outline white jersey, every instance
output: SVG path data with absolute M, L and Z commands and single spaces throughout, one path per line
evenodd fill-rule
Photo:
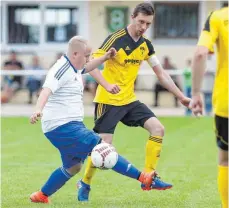
M 83 121 L 84 114 L 83 101 L 83 91 L 82 70 L 76 70 L 72 65 L 66 56 L 62 56 L 54 65 L 49 71 L 46 77 L 45 84 L 44 82 L 43 88 L 49 88 L 52 92 L 43 110 L 43 115 L 41 120 L 42 124 L 42 129 L 44 133 L 48 132 L 56 128 L 61 125 L 62 125 L 71 121 Z

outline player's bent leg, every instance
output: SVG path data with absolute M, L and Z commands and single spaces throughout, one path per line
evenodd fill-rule
M 144 127 L 150 134 L 150 136 L 146 144 L 146 149 L 145 166 L 145 170 L 146 172 L 150 172 L 156 170 L 156 167 L 159 159 L 162 146 L 162 138 L 164 135 L 164 127 L 156 117 L 151 117 L 144 123 Z M 172 188 L 172 185 L 168 183 L 162 181 L 158 175 L 156 175 L 154 179 L 154 183 L 152 187 L 149 188 L 159 190 L 164 190 Z M 141 188 L 144 190 L 149 190 L 142 183 Z
M 164 135 L 164 127 L 156 117 L 151 117 L 144 123 L 144 127 L 150 134 L 150 136 L 146 144 L 146 150 L 145 167 L 145 171 L 147 172 L 151 172 L 151 171 L 156 169 L 156 166 L 159 159 L 162 145 L 162 138 Z
M 75 165 L 67 169 L 66 169 L 69 174 L 73 176 L 77 174 L 79 171 L 80 173 L 80 171 L 82 167 L 82 163 L 79 163 Z
M 64 167 L 60 167 L 53 172 L 47 181 L 41 189 L 41 191 L 36 192 L 30 195 L 30 199 L 32 202 L 39 203 L 49 203 L 49 201 L 48 197 L 50 196 L 60 189 L 73 175 L 70 174 Z
M 112 144 L 113 138 L 113 134 L 101 133 L 99 134 L 103 141 L 104 142 L 111 144 Z
M 116 164 L 112 169 L 113 170 L 116 172 L 126 176 L 137 180 L 141 182 L 143 191 L 144 190 L 150 190 L 154 189 L 163 190 L 168 189 L 172 187 L 172 185 L 161 181 L 159 177 L 157 175 L 155 171 L 149 172 L 151 173 L 141 172 L 124 158 L 122 156 L 118 155 L 118 160 Z
M 87 161 L 86 167 L 84 175 L 82 179 L 78 181 L 77 186 L 79 190 L 78 193 L 78 200 L 81 201 L 88 201 L 89 199 L 89 193 L 91 189 L 90 187 L 92 179 L 96 172 L 96 168 L 93 165 L 91 160 L 91 156 L 89 154 Z M 113 134 L 100 134 L 99 136 L 101 137 L 104 142 L 112 144 Z
M 95 174 L 96 170 L 97 169 L 93 166 L 90 155 L 89 154 L 86 167 L 84 175 L 82 179 L 82 182 L 90 186 L 91 184 L 92 179 Z M 113 134 L 99 134 L 99 135 L 102 139 L 105 142 L 111 144 L 113 139 Z

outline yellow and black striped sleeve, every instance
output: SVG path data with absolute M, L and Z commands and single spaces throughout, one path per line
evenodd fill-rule
M 205 23 L 204 28 L 200 35 L 197 46 L 204 46 L 208 48 L 210 52 L 214 52 L 214 48 L 213 47 L 216 42 L 216 41 L 218 38 L 219 18 L 218 20 L 218 18 L 215 13 L 216 12 L 212 12 L 208 17 Z
M 119 30 L 112 34 L 107 37 L 99 49 L 93 53 L 93 57 L 96 58 L 100 57 L 106 53 L 111 47 L 114 47 L 115 49 L 115 44 L 116 40 L 120 38 L 121 37 L 126 34 L 126 33 L 125 29 L 120 29 L 122 30 Z
M 150 56 L 154 55 L 155 53 L 154 47 L 153 46 L 150 40 L 149 40 L 145 38 L 146 43 L 148 48 L 148 52 L 149 51 L 145 58 L 145 60 L 148 60 Z

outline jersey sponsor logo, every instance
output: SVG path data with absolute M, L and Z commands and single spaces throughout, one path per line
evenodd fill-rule
M 142 60 L 130 59 L 126 59 L 124 60 L 125 64 L 136 64 L 140 65 L 141 61 Z

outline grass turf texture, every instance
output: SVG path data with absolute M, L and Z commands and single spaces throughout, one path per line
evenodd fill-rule
M 117 174 L 112 171 L 98 171 L 94 179 L 91 194 L 90 202 L 86 204 L 82 204 L 76 200 L 76 182 L 82 177 L 84 169 L 67 183 L 64 187 L 51 197 L 52 204 L 48 206 L 52 208 L 78 207 L 115 208 L 121 207 L 142 208 L 175 208 L 179 207 L 184 208 L 220 208 L 220 202 L 216 183 L 217 171 L 217 151 L 214 134 L 212 129 L 213 123 L 213 118 L 167 118 L 165 117 L 160 119 L 166 129 L 161 156 L 158 167 L 158 171 L 163 180 L 170 182 L 174 185 L 173 189 L 165 191 L 155 191 L 143 192 L 140 188 L 140 184 L 136 181 Z M 46 205 L 40 204 L 32 204 L 29 200 L 29 195 L 40 188 L 49 176 L 52 171 L 61 165 L 61 162 L 58 151 L 54 148 L 42 134 L 40 123 L 36 125 L 30 125 L 27 118 L 2 118 L 2 207 L 6 208 L 48 207 Z M 118 152 L 139 168 L 143 170 L 144 164 L 145 144 L 149 134 L 144 130 L 140 128 L 130 128 L 120 124 L 115 133 L 114 144 Z M 91 129 L 93 125 L 93 118 L 85 118 L 85 123 L 87 127 Z

